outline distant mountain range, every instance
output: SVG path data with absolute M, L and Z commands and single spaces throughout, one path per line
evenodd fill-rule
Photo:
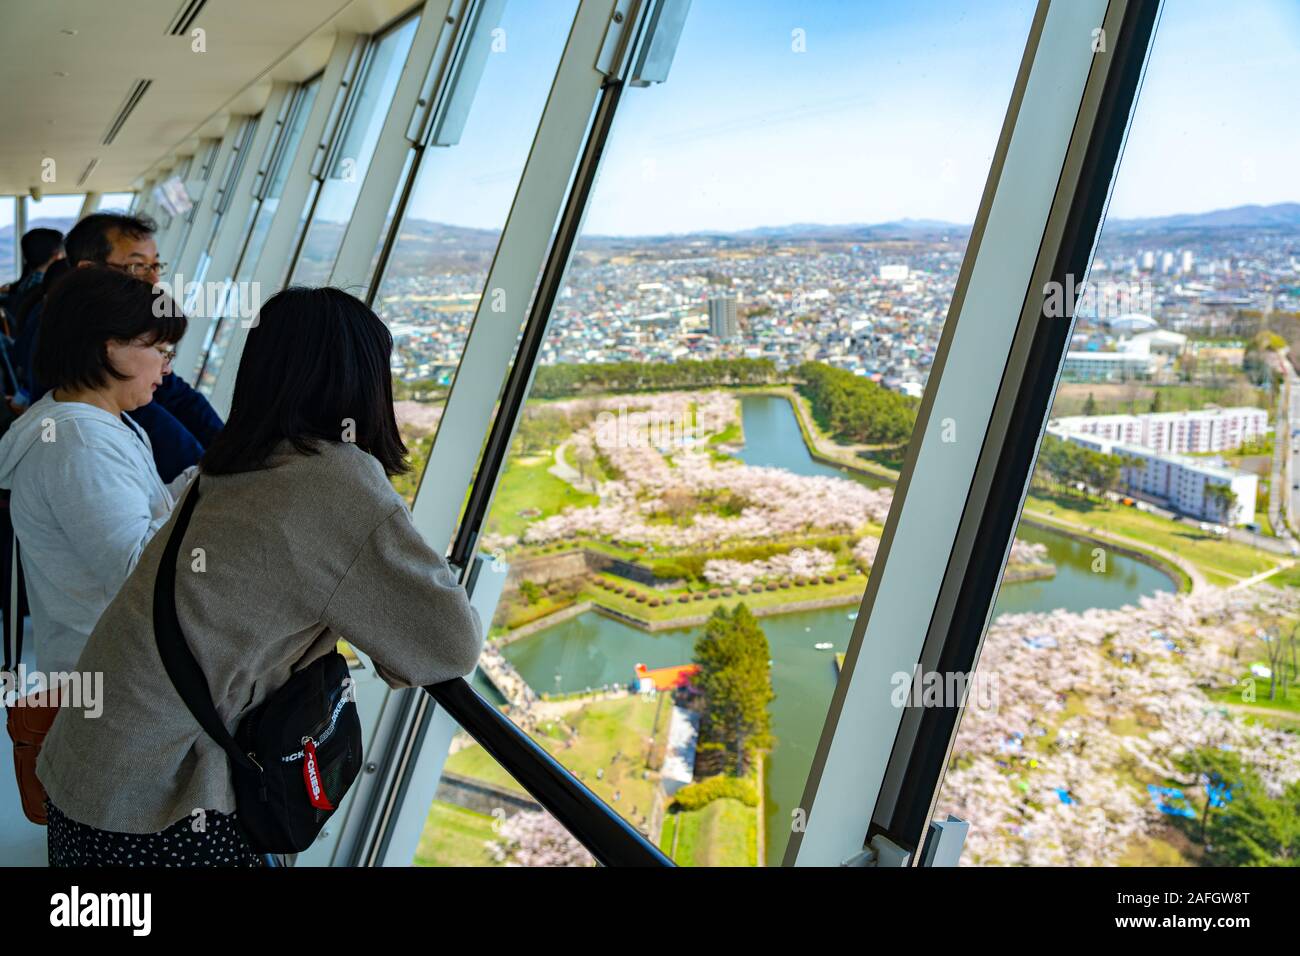
M 1128 232 L 1144 231 L 1148 232 L 1245 228 L 1262 229 L 1287 229 L 1300 227 L 1300 203 L 1290 202 L 1264 206 L 1251 204 L 1207 212 L 1146 218 L 1107 220 L 1107 228 Z
M 906 219 L 876 224 L 833 224 L 799 223 L 734 231 L 715 230 L 662 235 L 585 235 L 578 247 L 611 251 L 649 246 L 676 246 L 693 244 L 742 245 L 757 242 L 848 242 L 915 241 L 966 237 L 970 225 L 935 220 Z M 465 227 L 412 218 L 404 223 L 390 275 L 411 276 L 430 271 L 474 271 L 486 268 L 494 252 L 499 234 L 497 230 Z M 1300 229 L 1300 203 L 1282 203 L 1271 205 L 1246 205 L 1206 212 L 1131 219 L 1108 219 L 1106 231 L 1128 236 L 1146 233 L 1177 233 L 1244 229 L 1264 231 Z M 312 230 L 303 253 L 308 261 L 331 257 L 337 249 L 343 224 L 318 223 Z M 0 260 L 12 256 L 14 247 L 13 225 L 0 228 Z M 34 224 L 67 230 L 72 224 L 72 219 L 43 219 Z
M 754 239 L 858 239 L 865 241 L 877 241 L 881 239 L 927 237 L 938 235 L 966 235 L 970 229 L 969 225 L 936 220 L 905 218 L 901 220 L 872 224 L 853 224 L 833 225 L 810 223 L 800 223 L 784 226 L 762 227 L 722 234 L 729 238 Z
M 765 240 L 878 241 L 888 239 L 913 239 L 968 235 L 971 225 L 938 220 L 905 218 L 900 220 L 873 224 L 833 224 L 799 223 L 734 231 L 707 231 L 668 235 L 630 236 L 588 236 L 583 241 L 674 240 L 679 241 L 696 239 Z M 1261 229 L 1285 229 L 1300 228 L 1300 203 L 1281 203 L 1267 206 L 1246 205 L 1200 213 L 1188 213 L 1157 217 L 1123 219 L 1113 218 L 1107 220 L 1105 229 L 1124 233 L 1248 228 Z

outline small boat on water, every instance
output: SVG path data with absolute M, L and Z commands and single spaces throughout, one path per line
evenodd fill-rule
M 832 642 L 819 642 L 814 645 L 815 649 L 821 650 L 825 650 L 830 649 L 834 646 Z

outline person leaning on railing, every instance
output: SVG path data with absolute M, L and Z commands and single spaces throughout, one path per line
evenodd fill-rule
M 389 478 L 407 467 L 393 408 L 390 369 L 392 338 L 382 321 L 358 299 L 336 289 L 289 289 L 267 300 L 247 339 L 237 375 L 229 420 L 204 456 L 193 492 L 198 496 L 176 565 L 175 602 L 181 632 L 207 678 L 217 713 L 229 731 L 295 673 L 333 649 L 341 636 L 369 655 L 379 676 L 394 687 L 437 684 L 472 672 L 483 643 L 481 621 L 443 557 L 423 540 Z M 77 669 L 104 673 L 101 717 L 63 707 L 43 745 L 36 770 L 48 793 L 50 863 L 56 865 L 142 864 L 255 865 L 260 861 L 240 833 L 228 754 L 200 726 L 174 688 L 158 653 L 153 624 L 153 592 L 170 525 L 156 539 L 93 631 Z

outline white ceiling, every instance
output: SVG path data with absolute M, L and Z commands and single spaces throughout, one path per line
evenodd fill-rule
M 302 81 L 325 66 L 336 31 L 372 32 L 412 6 L 414 0 L 209 0 L 193 25 L 205 31 L 206 52 L 194 52 L 192 37 L 168 37 L 167 31 L 185 0 L 25 0 L 5 6 L 0 37 L 0 194 L 26 194 L 35 186 L 46 196 L 66 193 L 130 191 L 143 175 L 167 169 L 181 156 L 194 153 L 201 138 L 221 135 L 231 115 L 259 112 L 273 80 Z M 109 147 L 101 145 L 110 125 L 138 79 L 154 81 Z M 55 182 L 42 181 L 43 161 L 54 159 Z M 76 184 L 94 157 L 101 160 L 85 184 Z

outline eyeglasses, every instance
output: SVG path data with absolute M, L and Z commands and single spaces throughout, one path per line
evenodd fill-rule
M 176 348 L 172 347 L 164 347 L 155 345 L 151 347 L 164 357 L 164 364 L 171 364 L 175 359 L 177 352 Z
M 157 276 L 166 273 L 169 263 L 157 262 L 151 264 L 139 263 L 131 263 L 125 264 L 106 262 L 107 266 L 137 278 L 141 278 L 147 275 Z

